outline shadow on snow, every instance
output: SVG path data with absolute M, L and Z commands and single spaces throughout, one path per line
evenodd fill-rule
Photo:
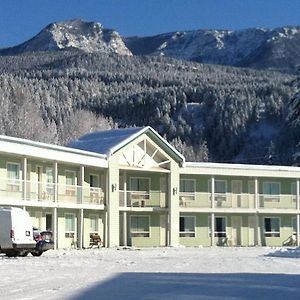
M 110 279 L 90 287 L 76 295 L 72 295 L 72 299 L 78 300 L 97 299 L 113 299 L 132 300 L 137 299 L 141 300 L 145 299 L 150 300 L 155 299 L 172 300 L 217 299 L 300 299 L 300 275 L 248 273 L 154 273 L 122 273 Z

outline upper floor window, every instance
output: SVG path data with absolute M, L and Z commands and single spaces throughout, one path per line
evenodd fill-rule
M 130 187 L 131 191 L 147 191 L 147 193 L 150 189 L 150 179 L 148 178 L 143 178 L 134 177 L 130 178 Z
M 17 163 L 7 163 L 7 178 L 11 180 L 19 180 L 20 178 L 20 165 Z
M 180 192 L 189 193 L 194 193 L 195 191 L 195 180 L 191 179 L 180 179 Z
M 94 174 L 90 174 L 90 187 L 99 187 L 99 176 Z
M 279 195 L 280 193 L 280 183 L 278 182 L 264 182 L 263 185 L 263 194 L 268 195 Z
M 20 179 L 20 165 L 17 163 L 7 163 L 7 178 L 8 180 L 7 185 L 7 189 L 10 191 L 19 191 L 21 190 Z
M 223 194 L 227 193 L 227 181 L 225 180 L 220 180 L 216 179 L 218 180 L 214 180 L 214 192 L 218 194 Z M 209 191 L 210 193 L 212 189 L 211 186 L 212 188 L 211 180 L 209 180 Z

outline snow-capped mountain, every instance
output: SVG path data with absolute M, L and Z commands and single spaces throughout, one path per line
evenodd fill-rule
M 69 49 L 76 49 L 88 52 L 95 52 L 116 53 L 122 55 L 132 55 L 131 51 L 126 47 L 118 32 L 113 30 L 104 28 L 100 23 L 92 22 L 87 22 L 77 19 L 74 20 L 52 23 L 47 26 L 39 33 L 31 39 L 17 46 L 0 50 L 0 54 L 10 55 L 13 54 L 18 54 L 26 52 L 43 51 L 53 51 Z
M 280 27 L 282 28 L 270 29 L 254 28 L 234 31 L 224 30 L 200 30 L 175 32 L 146 37 L 129 37 L 123 39 L 126 45 L 134 55 L 159 55 L 171 57 L 179 59 L 195 61 L 204 63 L 239 66 L 261 68 L 266 68 L 292 71 L 298 69 L 300 65 L 300 27 Z

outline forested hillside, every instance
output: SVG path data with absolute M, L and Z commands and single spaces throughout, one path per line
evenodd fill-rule
M 64 144 L 88 131 L 114 127 L 139 126 L 150 125 L 170 141 L 191 160 L 204 160 L 248 163 L 293 164 L 299 133 L 290 119 L 292 105 L 288 104 L 298 90 L 294 76 L 279 73 L 210 65 L 181 61 L 160 57 L 134 57 L 100 53 L 62 52 L 49 52 L 0 57 L 0 103 L 1 107 L 0 122 L 0 133 L 53 143 Z

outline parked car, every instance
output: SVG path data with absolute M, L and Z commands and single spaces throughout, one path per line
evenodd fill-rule
M 12 207 L 0 207 L 0 252 L 5 253 L 7 257 L 25 256 L 36 248 L 36 243 L 33 239 L 32 222 L 28 212 L 20 208 Z
M 35 249 L 30 253 L 34 256 L 41 256 L 43 252 L 48 251 L 46 250 L 54 249 L 54 246 L 53 235 L 52 231 L 46 230 L 44 231 L 39 229 L 35 227 L 33 227 L 33 237 L 36 242 L 36 246 Z

